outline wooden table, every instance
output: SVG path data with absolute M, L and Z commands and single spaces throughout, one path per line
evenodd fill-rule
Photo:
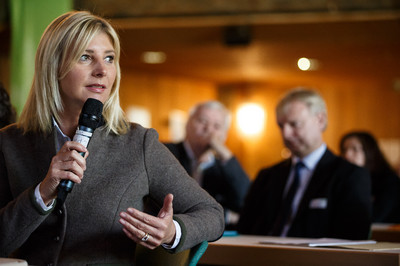
M 246 266 L 257 265 L 322 265 L 326 266 L 349 265 L 379 265 L 393 265 L 400 266 L 400 249 L 394 250 L 381 250 L 377 251 L 348 249 L 328 247 L 313 247 L 294 245 L 260 244 L 260 241 L 266 240 L 270 237 L 260 236 L 240 236 L 224 237 L 215 242 L 209 243 L 208 249 L 199 261 L 199 265 L 242 265 Z
M 372 239 L 379 241 L 391 242 L 395 242 L 400 243 L 400 224 L 373 224 L 371 228 L 372 233 L 371 238 Z

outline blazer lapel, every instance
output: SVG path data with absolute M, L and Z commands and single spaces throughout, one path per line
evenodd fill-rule
M 335 168 L 333 163 L 331 163 L 335 160 L 335 156 L 328 148 L 318 163 L 305 192 L 298 208 L 296 217 L 299 217 L 303 211 L 309 208 L 308 204 L 318 193 L 322 188 L 326 186 L 329 181 L 334 173 Z
M 55 142 L 55 131 L 53 130 L 49 135 L 43 136 L 36 134 L 32 135 L 32 140 L 34 147 L 34 152 L 37 164 L 36 163 L 37 175 L 33 178 L 36 178 L 36 184 L 42 181 L 46 175 L 50 166 L 52 158 L 56 153 Z
M 288 179 L 291 168 L 291 159 L 287 159 L 289 160 L 284 161 L 280 167 L 276 172 L 271 174 L 281 177 L 272 179 L 275 183 L 270 186 L 274 188 L 271 192 L 274 198 L 272 206 L 268 206 L 268 208 L 272 208 L 275 217 L 279 213 L 283 199 L 284 190 Z
M 279 188 L 279 191 L 277 191 L 279 194 L 281 198 L 280 202 L 283 198 L 282 195 L 283 195 L 289 176 L 292 165 L 292 161 L 290 158 L 283 163 L 282 168 L 280 171 L 279 176 L 282 176 L 282 178 L 277 179 L 277 182 L 279 182 L 276 187 Z

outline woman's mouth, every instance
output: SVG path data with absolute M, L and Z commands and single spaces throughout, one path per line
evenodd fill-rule
M 97 92 L 101 92 L 105 90 L 106 88 L 107 87 L 101 84 L 92 84 L 88 85 L 85 87 L 92 91 Z

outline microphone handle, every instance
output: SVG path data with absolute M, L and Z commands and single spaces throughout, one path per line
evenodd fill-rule
M 58 188 L 57 201 L 57 205 L 61 206 L 65 201 L 67 196 L 72 190 L 75 183 L 73 181 L 69 180 L 62 180 L 59 185 Z M 79 125 L 73 140 L 74 141 L 81 143 L 83 146 L 87 147 L 94 130 L 88 127 L 83 126 Z M 79 154 L 83 157 L 85 156 L 85 152 L 80 152 Z

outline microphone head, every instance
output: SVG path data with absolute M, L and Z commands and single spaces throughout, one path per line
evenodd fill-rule
M 96 99 L 90 98 L 88 98 L 84 104 L 79 119 L 79 125 L 80 125 L 93 129 L 93 130 L 100 126 L 102 118 L 103 103 L 100 101 Z

